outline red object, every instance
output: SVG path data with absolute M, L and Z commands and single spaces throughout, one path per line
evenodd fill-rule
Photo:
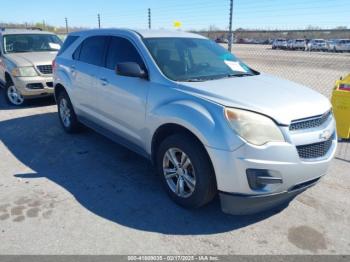
M 52 70 L 54 71 L 56 68 L 56 63 L 54 59 L 52 62 Z
M 348 91 L 350 91 L 350 85 L 346 84 L 342 84 L 339 86 L 339 90 Z

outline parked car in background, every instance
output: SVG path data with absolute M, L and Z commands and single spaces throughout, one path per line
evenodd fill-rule
M 328 39 L 330 40 L 326 40 L 327 50 L 331 52 L 334 52 L 334 48 L 338 40 L 336 39 Z
M 306 40 L 304 39 L 296 39 L 293 41 L 292 48 L 294 50 L 305 50 Z
M 287 40 L 285 39 L 278 39 L 274 40 L 274 41 L 272 45 L 272 49 L 287 49 Z
M 70 34 L 54 63 L 54 83 L 59 119 L 64 130 L 69 133 L 78 131 L 80 122 L 139 153 L 153 162 L 166 191 L 175 202 L 187 208 L 197 208 L 209 203 L 218 191 L 223 211 L 233 214 L 246 214 L 259 212 L 292 200 L 295 196 L 317 183 L 325 173 L 336 151 L 337 139 L 331 106 L 327 98 L 304 86 L 255 71 L 218 44 L 199 35 L 177 31 L 142 31 L 110 29 L 106 30 L 92 30 Z
M 327 51 L 328 49 L 326 42 L 324 39 L 312 39 L 306 46 L 305 50 L 308 51 Z
M 55 34 L 38 30 L 0 29 L 0 82 L 5 88 L 5 97 L 9 104 L 18 106 L 23 104 L 28 99 L 49 96 L 53 96 L 52 62 L 61 46 L 62 42 Z
M 217 43 L 228 44 L 229 42 L 229 40 L 223 37 L 219 37 L 221 38 L 216 38 L 215 41 Z
M 350 52 L 350 39 L 340 39 L 336 41 L 333 47 L 332 51 L 337 52 Z
M 294 40 L 290 39 L 292 40 L 288 40 L 287 43 L 287 48 L 288 50 L 292 50 L 293 48 L 293 44 Z

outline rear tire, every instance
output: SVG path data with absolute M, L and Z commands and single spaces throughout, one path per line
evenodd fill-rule
M 205 205 L 211 201 L 216 194 L 217 189 L 215 176 L 209 156 L 199 141 L 188 135 L 184 134 L 175 134 L 165 139 L 161 144 L 158 150 L 156 158 L 156 166 L 164 187 L 168 194 L 177 204 L 186 208 L 197 208 Z
M 81 126 L 78 120 L 68 94 L 66 92 L 62 91 L 58 96 L 57 103 L 59 119 L 62 126 L 67 133 L 76 133 L 80 131 L 81 130 Z

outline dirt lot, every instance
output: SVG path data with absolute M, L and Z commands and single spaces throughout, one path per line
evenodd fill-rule
M 350 144 L 341 142 L 337 156 L 328 173 L 320 183 L 295 199 L 288 207 L 254 216 L 238 217 L 225 215 L 221 212 L 217 199 L 208 207 L 191 211 L 180 208 L 167 198 L 150 164 L 144 159 L 89 130 L 73 136 L 65 134 L 58 123 L 56 108 L 52 101 L 37 101 L 24 108 L 16 109 L 6 106 L 0 90 L 0 254 L 229 254 L 350 254 L 350 248 L 350 171 Z M 250 64 L 271 73 L 275 73 L 306 82 L 305 77 L 321 83 L 318 90 L 328 94 L 335 79 L 350 68 L 348 54 L 324 54 L 266 50 L 262 47 L 252 48 L 236 46 L 236 53 Z M 318 58 L 323 63 L 315 63 Z M 312 55 L 312 60 L 305 60 Z

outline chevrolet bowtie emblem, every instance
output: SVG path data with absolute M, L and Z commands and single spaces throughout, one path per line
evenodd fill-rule
M 323 131 L 320 135 L 319 138 L 323 140 L 327 140 L 330 139 L 331 136 L 331 132 L 328 130 Z

